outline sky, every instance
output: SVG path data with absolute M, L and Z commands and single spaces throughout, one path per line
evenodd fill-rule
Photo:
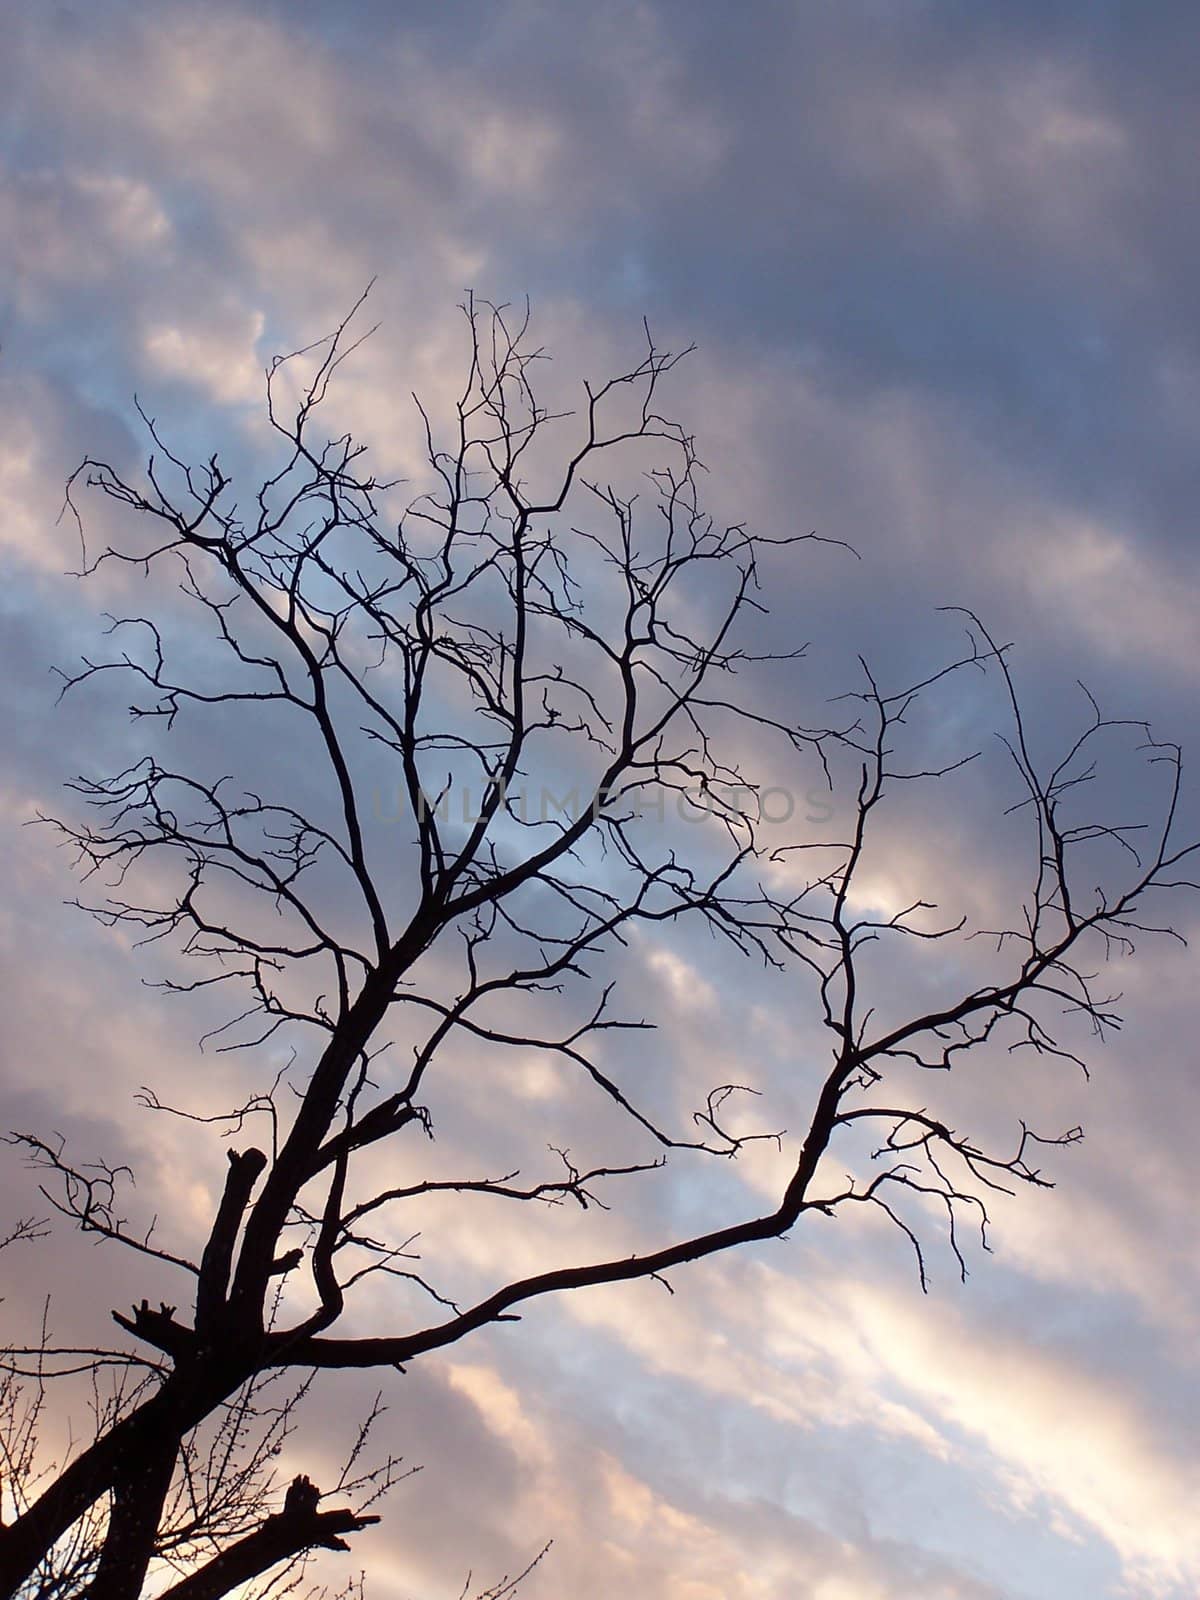
M 135 1166 L 134 1211 L 186 1239 L 202 1226 L 224 1169 L 220 1141 L 137 1109 L 137 1089 L 230 1103 L 270 1065 L 198 1052 L 206 1015 L 140 985 L 157 958 L 73 912 L 70 862 L 29 816 L 61 809 L 63 780 L 138 751 L 119 695 L 57 698 L 52 670 L 90 653 L 139 580 L 130 572 L 82 583 L 62 485 L 85 453 L 134 469 L 147 452 L 134 395 L 184 449 L 253 466 L 262 445 L 263 369 L 272 356 L 329 332 L 370 282 L 375 336 L 345 371 L 332 413 L 399 476 L 418 459 L 411 391 L 444 408 L 462 373 L 462 295 L 530 303 L 561 391 L 638 359 L 644 316 L 665 347 L 696 346 L 669 397 L 697 439 L 713 514 L 775 536 L 814 530 L 857 551 L 801 545 L 772 569 L 770 639 L 811 645 L 762 689 L 773 705 L 823 708 L 866 659 L 892 683 L 919 677 L 957 650 L 962 630 L 940 607 L 969 606 L 1007 643 L 1036 751 L 1049 756 L 1088 715 L 1080 681 L 1113 716 L 1138 717 L 1196 750 L 1200 385 L 1199 26 L 1188 5 L 887 0 L 409 3 L 13 4 L 0 76 L 0 693 L 4 706 L 5 1126 L 61 1130 L 75 1149 Z M 1004 1139 L 1020 1120 L 1087 1130 L 1083 1145 L 1046 1157 L 1057 1187 L 996 1204 L 990 1254 L 968 1247 L 965 1284 L 931 1215 L 926 1294 L 905 1239 L 876 1218 L 807 1219 L 787 1239 L 675 1273 L 669 1296 L 656 1284 L 587 1291 L 428 1358 L 388 1384 L 387 1444 L 423 1470 L 394 1490 L 382 1526 L 354 1542 L 378 1600 L 443 1600 L 555 1546 L 523 1592 L 588 1600 L 623 1590 L 646 1600 L 1181 1600 L 1200 1591 L 1197 1353 L 1195 947 L 1150 939 L 1113 974 L 1127 1026 L 1087 1052 L 1090 1071 L 994 1060 L 939 1087 L 962 1120 Z M 615 955 L 614 969 L 660 1026 L 663 1105 L 732 1073 L 761 1089 L 768 1124 L 801 1129 L 821 1060 L 810 996 L 683 932 Z M 917 742 L 987 753 L 976 775 L 898 807 L 870 879 L 881 908 L 922 893 L 985 927 L 1022 892 L 1022 849 L 995 682 L 933 696 Z M 429 1210 L 424 1244 L 472 1285 L 578 1253 L 624 1254 L 776 1194 L 787 1150 L 755 1152 L 737 1173 L 679 1165 L 611 1192 L 603 1218 Z M 442 1151 L 487 1169 L 591 1111 L 546 1063 L 521 1062 L 485 1108 L 461 1053 L 447 1063 Z M 137 1271 L 56 1235 L 55 1249 L 30 1247 L 0 1313 L 18 1327 L 50 1294 L 56 1328 L 101 1332 L 109 1307 L 148 1292 Z M 318 1482 L 376 1381 L 330 1375 L 291 1450 Z M 1127 819 L 1154 811 L 1157 778 L 1133 757 L 1099 774 L 1093 803 Z M 0 1204 L 15 1216 L 37 1203 L 32 1177 L 11 1157 L 0 1171 Z M 875 979 L 892 1002 L 946 972 L 882 967 Z M 1170 908 L 1177 929 L 1200 933 L 1200 905 L 1184 894 Z M 1185 782 L 1182 827 L 1200 835 L 1200 790 Z M 397 1310 L 376 1290 L 366 1324 L 385 1327 Z M 305 783 L 295 752 L 278 750 L 278 772 Z

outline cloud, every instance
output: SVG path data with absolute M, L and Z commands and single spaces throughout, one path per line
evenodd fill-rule
M 820 723 L 863 652 L 891 682 L 913 681 L 958 642 L 936 604 L 974 604 L 1013 650 L 1039 754 L 1060 748 L 1078 722 L 1077 676 L 1118 712 L 1183 732 L 1194 719 L 1196 373 L 1195 52 L 1177 9 L 1011 5 L 971 17 L 928 5 L 736 9 L 699 0 L 632 0 L 586 12 L 537 3 L 329 7 L 46 7 L 22 27 L 26 87 L 9 99 L 0 229 L 16 243 L 3 331 L 0 457 L 5 755 L 8 1118 L 68 1132 L 74 1149 L 136 1164 L 135 1214 L 194 1246 L 221 1174 L 220 1135 L 132 1110 L 142 1082 L 188 1105 L 232 1104 L 284 1062 L 200 1056 L 191 1043 L 217 1013 L 201 1002 L 167 1012 L 136 980 L 149 956 L 58 906 L 75 889 L 60 856 L 21 823 L 74 771 L 139 752 L 120 699 L 55 699 L 47 667 L 95 648 L 94 613 L 163 606 L 185 662 L 214 670 L 177 595 L 148 591 L 135 569 L 106 567 L 85 589 L 56 575 L 77 560 L 72 525 L 56 526 L 64 479 L 86 452 L 129 466 L 145 451 L 133 391 L 190 458 L 221 448 L 243 495 L 265 456 L 261 369 L 272 354 L 328 332 L 378 274 L 364 317 L 383 321 L 330 396 L 328 422 L 369 439 L 378 472 L 420 482 L 422 437 L 409 392 L 449 417 L 463 374 L 462 292 L 533 297 L 550 404 L 578 406 L 580 374 L 603 375 L 638 344 L 642 311 L 666 343 L 700 343 L 674 394 L 705 459 L 714 514 L 779 537 L 815 529 L 862 554 L 806 544 L 764 556 L 756 645 L 809 657 L 742 680 L 758 707 Z M 609 1595 L 618 1583 L 652 1600 L 1050 1600 L 1064 1594 L 1184 1596 L 1200 1583 L 1191 1512 L 1198 1459 L 1183 1430 L 1200 1296 L 1187 1240 L 1195 1117 L 1191 956 L 1153 946 L 1108 971 L 1132 1012 L 1130 1032 L 1095 1054 L 1095 1083 L 1001 1054 L 915 1090 L 988 1138 L 1088 1121 L 1089 1143 L 1052 1164 L 1059 1191 L 996 1205 L 996 1251 L 961 1292 L 938 1256 L 933 1303 L 915 1305 L 904 1243 L 883 1225 L 813 1222 L 777 1254 L 674 1275 L 671 1301 L 654 1285 L 573 1298 L 398 1380 L 394 1420 L 406 1453 L 427 1460 L 370 1546 L 369 1564 L 397 1600 L 458 1592 L 465 1571 L 516 1570 L 551 1533 L 559 1544 L 528 1592 Z M 613 956 L 632 1013 L 653 1011 L 660 1032 L 605 1040 L 601 1059 L 680 1128 L 713 1083 L 735 1078 L 764 1092 L 746 1115 L 792 1129 L 783 1154 L 753 1145 L 738 1166 L 673 1159 L 666 1172 L 609 1187 L 612 1215 L 432 1202 L 413 1214 L 428 1262 L 466 1293 L 561 1257 L 628 1252 L 775 1198 L 829 1052 L 810 994 L 683 932 Z M 999 907 L 1019 916 L 1032 859 L 999 750 L 953 781 L 894 799 L 856 904 L 888 913 L 918 894 L 986 926 Z M 438 1136 L 429 1171 L 558 1173 L 548 1142 L 607 1156 L 632 1150 L 627 1126 L 545 1051 L 488 1059 L 456 1044 L 431 1092 Z M 991 685 L 973 678 L 932 699 L 906 731 L 914 751 L 942 756 L 985 745 L 1004 715 Z M 312 761 L 285 740 L 212 726 L 181 738 L 189 759 L 220 750 L 297 797 L 319 792 Z M 979 980 L 979 945 L 869 967 L 881 1011 Z M 145 1282 L 84 1249 L 72 1256 L 62 1324 L 84 1330 L 98 1298 L 141 1297 Z M 801 792 L 821 774 L 750 734 L 736 759 Z M 1096 814 L 1144 815 L 1147 795 L 1130 765 L 1097 781 Z M 362 1319 L 430 1318 L 429 1302 L 397 1285 L 362 1298 Z M 317 1400 L 311 1448 L 363 1398 L 350 1384 Z M 29 1269 L 26 1313 L 61 1277 L 45 1253 Z M 88 501 L 94 540 L 116 527 L 115 507 Z M 29 1173 L 7 1173 L 7 1197 L 27 1210 Z

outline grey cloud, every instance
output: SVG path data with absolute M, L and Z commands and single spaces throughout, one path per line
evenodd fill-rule
M 135 387 L 189 449 L 223 433 L 240 470 L 256 463 L 255 371 L 273 350 L 325 331 L 374 272 L 385 329 L 360 371 L 380 446 L 406 450 L 399 397 L 445 378 L 452 302 L 466 285 L 541 302 L 564 375 L 628 345 L 643 309 L 665 337 L 702 344 L 680 398 L 699 435 L 717 508 L 775 532 L 819 530 L 860 546 L 863 564 L 816 547 L 781 557 L 772 577 L 772 642 L 812 635 L 812 659 L 762 691 L 784 705 L 844 688 L 859 644 L 896 677 L 919 670 L 952 636 L 928 608 L 967 600 L 1013 639 L 1040 738 L 1049 749 L 1075 719 L 1066 688 L 1077 673 L 1117 709 L 1190 731 L 1197 688 L 1186 619 L 1195 589 L 1194 40 L 1185 8 L 1079 4 L 790 6 L 461 4 L 324 8 L 303 2 L 262 8 L 110 5 L 42 11 L 22 32 L 30 85 L 10 97 L 1 219 L 19 246 L 1 359 L 22 381 L 4 399 L 14 487 L 2 694 L 18 734 L 5 749 L 13 806 L 47 800 L 65 772 L 137 737 L 70 699 L 50 724 L 47 666 L 91 647 L 95 592 L 56 582 L 48 555 L 62 478 L 87 449 L 134 461 L 142 449 L 127 401 Z M 486 1342 L 463 1359 L 496 1364 L 551 1440 L 569 1546 L 530 1592 L 606 1593 L 632 1569 L 642 1592 L 666 1595 L 688 1538 L 707 1538 L 753 1597 L 821 1593 L 824 1579 L 899 1600 L 919 1591 L 967 1600 L 1119 1592 L 1118 1562 L 1096 1530 L 1006 1520 L 985 1449 L 964 1477 L 960 1530 L 937 1507 L 945 1469 L 864 1429 L 798 1431 L 724 1406 L 697 1421 L 694 1392 L 608 1345 L 541 1320 L 556 1366 Z M 1195 1281 L 1184 1235 L 1192 1162 L 1190 956 L 1169 956 L 1120 977 L 1134 1004 L 1135 1046 L 1109 1048 L 1093 1086 L 1003 1068 L 985 1106 L 971 1083 L 959 1104 L 990 1133 L 1024 1109 L 1093 1125 L 1045 1208 L 999 1212 L 1003 1265 L 985 1262 L 960 1301 L 967 1322 L 1055 1346 L 1169 1436 L 1194 1376 Z M 57 862 L 12 834 L 19 877 L 7 931 L 17 974 L 8 1107 L 138 1163 L 149 1198 L 172 1158 L 199 1186 L 212 1176 L 198 1149 L 154 1157 L 156 1131 L 116 1110 L 149 1069 L 189 1094 L 238 1089 L 241 1069 L 197 1060 L 192 1025 L 132 989 L 135 959 L 50 906 L 71 889 Z M 553 1519 L 552 1497 L 522 1499 L 522 1452 L 440 1372 L 404 1380 L 396 1404 L 404 1451 L 429 1463 L 392 1513 L 412 1570 L 456 1593 L 465 1565 L 513 1567 Z M 773 1019 L 755 1062 L 790 1125 L 801 1114 L 818 1044 L 796 999 L 714 963 L 701 940 L 671 948 L 725 988 L 702 1042 L 716 1063 Z M 970 778 L 904 818 L 915 865 L 953 887 L 983 851 L 986 869 L 962 891 L 977 910 L 1018 882 L 1015 838 L 982 831 L 1000 791 Z M 622 1561 L 588 1555 L 591 1508 L 606 1494 L 602 1453 L 641 1473 L 655 1502 L 693 1518 L 677 1545 L 604 1512 Z M 911 1271 L 897 1240 L 855 1231 L 812 1246 L 847 1282 Z M 442 1112 L 443 1159 L 479 1158 L 497 1128 L 536 1157 L 521 1103 L 494 1118 Z M 678 1199 L 648 1184 L 589 1239 L 650 1232 L 714 1197 L 686 1182 Z M 996 719 L 989 693 L 963 685 L 920 736 L 930 743 L 985 739 Z M 702 1053 L 664 985 L 658 995 L 668 1059 Z M 880 974 L 886 1000 L 943 976 L 896 967 Z M 299 793 L 308 780 L 301 754 L 273 752 L 276 779 Z M 1139 794 L 1124 780 L 1101 796 L 1116 811 Z M 129 991 L 128 1017 L 112 1026 L 108 996 Z M 44 950 L 79 973 L 66 994 Z M 176 1191 L 176 1225 L 196 1225 Z M 766 1553 L 758 1590 L 744 1575 Z

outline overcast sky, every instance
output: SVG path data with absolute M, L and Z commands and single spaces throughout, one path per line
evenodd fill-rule
M 1052 752 L 1087 713 L 1077 679 L 1109 710 L 1192 744 L 1197 765 L 1200 430 L 1200 27 L 1190 5 L 906 0 L 342 3 L 8 5 L 0 74 L 0 497 L 7 1057 L 4 1124 L 62 1129 L 80 1152 L 131 1160 L 159 1229 L 199 1227 L 224 1168 L 220 1145 L 136 1111 L 136 1088 L 231 1099 L 257 1068 L 197 1055 L 195 1018 L 138 986 L 154 960 L 59 905 L 75 892 L 66 857 L 24 819 L 57 807 L 63 778 L 138 749 L 119 697 L 54 703 L 52 668 L 91 650 L 130 577 L 78 584 L 75 530 L 58 519 L 65 477 L 86 452 L 133 469 L 145 452 L 134 392 L 184 448 L 251 460 L 261 441 L 262 369 L 271 356 L 329 331 L 372 278 L 377 335 L 344 376 L 336 416 L 371 440 L 381 472 L 409 472 L 417 444 L 409 393 L 443 405 L 462 373 L 461 296 L 530 300 L 559 385 L 637 360 L 643 315 L 666 346 L 697 345 L 670 398 L 697 438 L 715 514 L 771 534 L 816 531 L 860 553 L 803 548 L 773 574 L 774 636 L 813 643 L 771 688 L 781 704 L 821 707 L 865 655 L 894 681 L 926 671 L 958 646 L 941 606 L 972 606 L 1007 641 L 1038 750 Z M 379 1600 L 442 1600 L 556 1542 L 528 1596 L 654 1600 L 1183 1600 L 1200 1592 L 1200 1289 L 1194 1195 L 1200 1109 L 1192 952 L 1151 940 L 1114 977 L 1128 1026 L 1076 1069 L 988 1071 L 958 1087 L 954 1113 L 1004 1137 L 1021 1116 L 1088 1132 L 1083 1146 L 1047 1157 L 1057 1188 L 996 1205 L 992 1255 L 971 1251 L 966 1285 L 930 1217 L 928 1296 L 902 1236 L 867 1219 L 807 1222 L 786 1241 L 674 1275 L 671 1299 L 655 1284 L 587 1293 L 428 1359 L 390 1389 L 389 1443 L 425 1470 L 393 1494 L 383 1527 L 355 1542 Z M 703 941 L 644 945 L 621 959 L 681 1081 L 753 1081 L 795 1133 L 821 1065 L 801 993 L 734 968 Z M 1020 895 L 1021 858 L 1001 818 L 1014 793 L 998 758 L 989 778 L 902 812 L 874 881 L 883 908 L 928 893 L 981 925 Z M 146 1292 L 137 1274 L 64 1248 L 23 1258 L 23 1308 L 54 1292 L 64 1327 L 103 1331 L 109 1299 Z M 641 1249 L 710 1214 L 716 1191 L 668 1176 L 625 1187 L 583 1250 Z M 448 1147 L 502 1168 L 487 1142 L 560 1112 L 561 1084 L 530 1066 L 496 1119 L 446 1108 Z M 447 1258 L 478 1274 L 537 1261 L 532 1235 L 491 1212 L 430 1218 Z M 331 1378 L 294 1463 L 318 1476 L 371 1383 Z M 937 702 L 926 737 L 993 749 L 1003 701 L 976 691 Z M 1095 804 L 1150 814 L 1154 775 L 1107 775 Z M 775 1191 L 780 1171 L 764 1156 L 720 1196 L 739 1214 Z M 5 1208 L 31 1209 L 29 1177 L 10 1162 L 0 1177 Z M 1196 900 L 1182 899 L 1173 921 L 1200 934 Z

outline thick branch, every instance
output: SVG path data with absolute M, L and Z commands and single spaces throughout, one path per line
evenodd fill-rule
M 319 1512 L 320 1493 L 305 1476 L 297 1477 L 288 1488 L 283 1512 L 269 1518 L 258 1528 L 198 1570 L 163 1592 L 159 1600 L 216 1600 L 281 1563 L 316 1548 L 345 1551 L 350 1548 L 343 1538 L 379 1521 L 379 1516 L 358 1514 L 347 1508 Z

